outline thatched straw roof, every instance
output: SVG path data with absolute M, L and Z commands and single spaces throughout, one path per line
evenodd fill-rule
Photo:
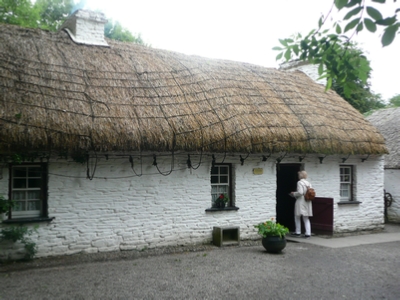
M 378 110 L 371 115 L 366 118 L 381 132 L 385 139 L 389 154 L 385 156 L 385 168 L 400 168 L 400 107 L 391 108 Z
M 290 73 L 243 63 L 209 59 L 108 40 L 109 48 L 75 44 L 64 30 L 57 33 L 0 24 L 0 150 L 5 151 L 23 149 L 45 149 L 62 150 L 93 149 L 97 151 L 130 151 L 141 150 L 164 151 L 178 150 L 187 151 L 238 152 L 260 153 L 286 151 L 301 153 L 381 154 L 386 152 L 383 137 L 360 114 L 334 92 L 324 92 L 324 87 L 316 84 L 301 72 Z

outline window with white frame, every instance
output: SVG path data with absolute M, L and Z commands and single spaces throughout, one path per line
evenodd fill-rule
M 340 168 L 340 200 L 343 201 L 349 201 L 353 200 L 353 178 L 353 166 L 347 165 L 341 165 Z
M 47 185 L 47 171 L 46 164 L 25 164 L 21 165 L 10 165 L 10 193 L 9 197 L 14 203 L 11 213 L 11 218 L 30 218 L 45 217 L 47 213 L 47 193 L 46 189 Z
M 222 194 L 226 195 L 229 199 L 227 206 L 232 206 L 231 191 L 231 183 L 232 179 L 231 172 L 231 164 L 215 164 L 211 169 L 211 187 L 212 203 L 212 207 L 215 207 L 216 199 Z

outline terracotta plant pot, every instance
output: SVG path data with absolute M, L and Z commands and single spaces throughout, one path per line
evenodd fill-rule
M 268 253 L 280 253 L 286 246 L 286 241 L 285 237 L 281 238 L 278 236 L 270 236 L 263 238 L 262 239 L 262 244 Z

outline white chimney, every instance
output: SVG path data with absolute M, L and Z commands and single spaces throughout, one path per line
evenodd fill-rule
M 81 44 L 101 46 L 109 46 L 104 38 L 104 25 L 108 22 L 104 15 L 105 14 L 86 10 L 77 10 L 70 16 L 68 18 L 61 27 L 60 30 L 64 29 L 70 36 L 72 40 L 76 43 Z
M 279 69 L 287 71 L 293 71 L 297 70 L 301 71 L 307 75 L 317 83 L 321 84 L 325 86 L 326 84 L 326 78 L 321 79 L 317 80 L 320 76 L 318 72 L 318 64 L 310 64 L 312 63 L 296 60 L 295 61 L 291 61 L 287 62 L 281 64 Z

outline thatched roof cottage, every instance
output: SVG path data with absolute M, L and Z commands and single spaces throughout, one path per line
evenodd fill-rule
M 392 203 L 390 207 L 388 207 L 387 212 L 388 221 L 400 223 L 400 185 L 399 187 L 400 178 L 400 107 L 393 107 L 395 108 L 390 108 L 378 110 L 366 118 L 382 133 L 383 137 L 384 136 L 389 153 L 385 157 L 384 170 L 385 168 L 384 174 L 385 190 L 392 195 Z
M 301 72 L 288 72 L 237 62 L 209 59 L 103 39 L 104 15 L 81 10 L 74 13 L 58 33 L 0 24 L 0 152 L 3 164 L 0 186 L 2 194 L 18 203 L 2 224 L 31 222 L 40 224 L 37 236 L 39 256 L 142 248 L 211 241 L 214 226 L 238 226 L 241 239 L 256 237 L 253 224 L 276 216 L 281 223 L 293 228 L 293 200 L 286 194 L 296 187 L 297 171 L 306 169 L 321 201 L 330 205 L 328 213 L 318 213 L 318 203 L 314 207 L 313 231 L 340 232 L 375 229 L 383 226 L 383 206 L 380 200 L 383 192 L 383 156 L 387 151 L 381 134 L 353 108 L 333 91 L 328 91 Z M 230 199 L 225 208 L 217 207 L 216 200 L 222 192 Z

